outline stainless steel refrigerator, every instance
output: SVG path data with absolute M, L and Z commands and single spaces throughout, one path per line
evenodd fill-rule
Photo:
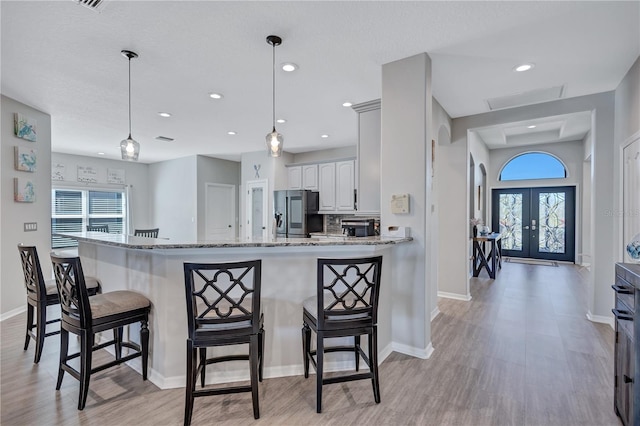
M 281 237 L 309 237 L 312 232 L 323 232 L 323 215 L 318 214 L 319 200 L 319 193 L 307 190 L 281 190 L 279 191 L 274 191 L 274 214 L 276 230 L 276 236 Z

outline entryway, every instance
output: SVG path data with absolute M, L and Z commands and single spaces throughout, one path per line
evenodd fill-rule
M 567 186 L 565 187 L 540 187 L 497 189 L 492 190 L 492 230 L 502 233 L 502 252 L 503 256 L 574 262 L 575 258 L 575 187 Z

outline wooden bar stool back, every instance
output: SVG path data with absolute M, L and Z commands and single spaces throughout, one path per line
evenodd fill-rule
M 134 232 L 134 236 L 139 236 L 153 238 L 158 238 L 159 228 L 155 228 L 151 229 L 135 229 Z
M 109 230 L 108 225 L 87 225 L 86 228 L 88 232 L 100 232 L 109 233 Z
M 252 392 L 254 418 L 259 419 L 258 381 L 262 381 L 264 333 L 260 299 L 261 287 L 261 259 L 252 261 L 221 263 L 184 263 L 185 285 L 188 320 L 187 357 L 187 375 L 184 425 L 190 425 L 195 397 L 243 392 Z M 229 387 L 205 387 L 205 378 L 206 366 L 210 364 L 237 360 L 249 360 L 250 385 Z M 249 343 L 249 354 L 207 357 L 206 348 Z M 195 389 L 199 374 L 201 389 Z
M 320 413 L 322 408 L 322 385 L 371 378 L 375 402 L 380 403 L 377 346 L 377 313 L 381 272 L 382 256 L 345 259 L 317 259 L 317 295 L 303 301 L 303 325 L 302 332 L 305 378 L 309 377 L 309 363 L 316 369 L 317 412 Z M 345 352 L 355 353 L 355 373 L 338 375 L 327 378 L 323 378 L 324 354 L 330 352 Z M 323 339 L 328 338 L 354 336 L 354 345 L 325 347 Z M 360 345 L 361 335 L 368 335 L 368 354 L 364 352 Z M 371 370 L 366 373 L 359 373 L 359 364 L 360 356 Z M 311 330 L 316 333 L 316 350 L 311 349 Z
M 31 338 L 36 342 L 36 348 L 34 356 L 34 363 L 38 363 L 41 358 L 45 338 L 60 333 L 59 329 L 50 332 L 46 332 L 46 326 L 60 321 L 60 318 L 47 320 L 47 306 L 58 305 L 60 301 L 54 280 L 44 280 L 36 247 L 19 244 L 18 249 L 21 261 L 27 295 L 27 321 L 24 350 L 28 349 Z M 87 288 L 89 295 L 93 295 L 101 291 L 100 282 L 95 277 L 86 277 Z
M 51 254 L 55 278 L 61 306 L 60 358 L 56 390 L 60 389 L 65 371 L 80 381 L 78 410 L 83 410 L 86 404 L 91 374 L 95 373 L 141 356 L 143 381 L 147 379 L 148 352 L 149 333 L 148 320 L 151 304 L 147 298 L 137 292 L 129 291 L 115 291 L 88 297 L 86 282 L 79 257 L 63 257 Z M 115 345 L 115 360 L 93 368 L 92 363 L 92 351 Z M 140 344 L 122 340 L 123 326 L 140 322 Z M 80 336 L 80 353 L 68 355 L 69 332 Z M 97 345 L 95 345 L 95 334 L 113 329 L 114 339 Z M 80 357 L 80 371 L 73 368 L 67 361 Z M 122 356 L 122 347 L 130 348 L 128 355 Z

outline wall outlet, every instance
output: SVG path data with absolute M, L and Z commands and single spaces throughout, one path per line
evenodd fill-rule
M 24 232 L 28 232 L 37 231 L 37 222 L 26 222 L 23 224 L 24 228 Z

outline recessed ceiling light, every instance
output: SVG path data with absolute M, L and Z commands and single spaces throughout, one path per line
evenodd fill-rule
M 536 125 L 531 125 L 526 127 L 529 129 L 533 129 L 536 128 Z
M 276 122 L 281 124 L 286 122 L 286 119 L 279 118 L 281 119 L 277 119 Z
M 158 115 L 162 117 L 171 117 L 171 113 L 165 112 L 158 112 Z
M 218 93 L 210 93 L 209 96 L 214 99 L 222 99 L 224 96 L 222 94 Z
M 321 135 L 321 138 L 329 138 L 329 135 L 328 134 L 325 134 Z
M 227 134 L 230 135 L 235 135 L 238 134 L 234 131 L 228 131 Z
M 292 72 L 298 69 L 298 67 L 296 64 L 292 63 L 283 63 L 282 65 L 282 69 L 286 72 Z
M 345 102 L 341 105 L 344 107 L 351 107 L 352 105 L 352 103 L 350 102 Z
M 105 155 L 105 153 L 103 152 L 98 152 L 97 155 Z
M 535 64 L 531 63 L 524 63 L 513 68 L 513 71 L 518 72 L 522 72 L 530 70 L 533 68 L 534 68 Z

